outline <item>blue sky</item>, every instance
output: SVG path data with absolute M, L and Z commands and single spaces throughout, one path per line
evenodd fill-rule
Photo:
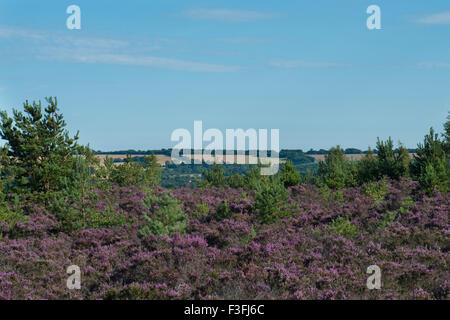
M 178 128 L 193 130 L 193 120 L 202 120 L 204 128 L 255 128 L 280 129 L 280 144 L 282 148 L 320 149 L 335 146 L 366 148 L 374 145 L 377 137 L 385 139 L 390 137 L 414 148 L 431 126 L 441 130 L 450 107 L 450 2 L 440 0 L 392 0 L 242 1 L 200 1 L 152 0 L 104 1 L 96 0 L 44 1 L 2 0 L 0 4 L 0 109 L 20 108 L 25 100 L 38 100 L 48 96 L 57 96 L 71 132 L 80 131 L 81 142 L 100 150 L 169 148 L 176 144 L 169 139 L 172 131 Z M 81 30 L 67 30 L 66 25 L 66 8 L 73 3 L 81 8 Z M 375 4 L 381 8 L 381 30 L 367 30 L 367 6 Z

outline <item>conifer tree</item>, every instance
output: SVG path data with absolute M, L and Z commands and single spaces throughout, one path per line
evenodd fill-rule
M 318 173 L 322 180 L 329 188 L 334 189 L 341 189 L 347 186 L 352 186 L 355 184 L 354 169 L 351 163 L 345 159 L 345 155 L 343 150 L 339 146 L 330 149 L 329 154 L 325 157 L 325 161 L 321 162 L 319 165 L 319 169 Z
M 78 153 L 79 147 L 77 143 L 78 133 L 73 137 L 69 137 L 69 133 L 65 128 L 66 124 L 59 110 L 56 98 L 46 98 L 48 105 L 42 112 L 42 102 L 30 104 L 27 100 L 24 104 L 24 113 L 13 109 L 13 117 L 9 117 L 6 111 L 0 111 L 0 137 L 7 142 L 5 146 L 8 157 L 3 157 L 0 166 L 5 170 L 9 171 L 10 176 L 13 180 L 10 186 L 20 193 L 33 192 L 40 192 L 45 193 L 60 190 L 63 185 L 61 178 L 68 176 L 73 166 L 73 156 Z
M 280 177 L 281 182 L 283 183 L 286 188 L 293 186 L 300 185 L 301 183 L 301 176 L 298 170 L 297 171 L 293 164 L 289 159 L 284 165 L 281 170 Z
M 439 140 L 438 134 L 434 132 L 433 128 L 430 128 L 429 134 L 425 136 L 423 144 L 418 144 L 414 161 L 412 165 L 412 169 L 413 173 L 420 183 L 423 189 L 429 194 L 435 189 L 445 192 L 448 191 L 450 175 L 448 160 L 444 148 L 444 143 Z

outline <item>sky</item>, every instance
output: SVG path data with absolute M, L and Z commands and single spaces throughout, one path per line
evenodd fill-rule
M 49 1 L 0 0 L 0 110 L 21 109 L 24 101 L 43 100 L 49 96 L 56 96 L 71 133 L 80 132 L 80 142 L 98 150 L 148 149 L 171 148 L 177 143 L 170 140 L 171 133 L 180 127 L 193 131 L 194 120 L 202 120 L 204 129 L 280 129 L 280 148 L 299 149 L 327 149 L 336 145 L 364 149 L 375 144 L 377 137 L 401 142 L 407 147 L 414 148 L 432 126 L 441 132 L 450 107 L 450 2 L 439 0 L 317 0 L 313 1 L 237 0 L 217 1 L 137 0 L 117 1 L 93 0 Z M 381 29 L 368 30 L 366 22 L 370 15 L 366 11 L 370 5 L 378 5 L 381 11 Z M 67 29 L 66 22 L 70 15 L 66 11 L 71 4 L 81 8 L 81 29 Z

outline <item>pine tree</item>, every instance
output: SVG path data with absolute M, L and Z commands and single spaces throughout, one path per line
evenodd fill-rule
M 365 183 L 379 180 L 381 177 L 378 168 L 378 163 L 377 158 L 371 148 L 369 147 L 366 155 L 359 161 L 357 165 L 357 169 L 358 183 L 363 184 Z
M 447 116 L 447 121 L 444 125 L 444 128 L 445 132 L 443 133 L 445 150 L 448 159 L 450 156 L 450 115 Z
M 412 165 L 412 170 L 413 174 L 421 184 L 421 186 L 429 195 L 435 189 L 445 192 L 448 191 L 450 174 L 450 170 L 448 160 L 444 148 L 444 143 L 439 140 L 439 135 L 434 132 L 433 128 L 430 128 L 430 133 L 425 136 L 423 144 L 418 144 L 414 161 Z
M 354 172 L 354 168 L 352 164 L 345 159 L 345 155 L 343 150 L 338 146 L 335 148 L 331 148 L 328 155 L 326 156 L 324 161 L 319 164 L 319 169 L 318 173 L 322 180 L 329 188 L 334 189 L 341 189 L 347 186 L 353 186 L 355 183 Z
M 10 187 L 21 193 L 34 192 L 45 193 L 60 190 L 64 185 L 62 178 L 68 176 L 73 167 L 73 156 L 79 152 L 78 139 L 78 132 L 72 139 L 65 128 L 66 124 L 58 108 L 56 98 L 46 98 L 48 105 L 42 113 L 42 102 L 30 104 L 27 100 L 24 104 L 24 113 L 14 110 L 12 119 L 5 111 L 0 112 L 0 137 L 6 141 L 7 159 L 3 158 L 0 166 L 9 171 L 13 180 Z
M 410 160 L 408 150 L 401 145 L 401 143 L 397 151 L 394 148 L 392 139 L 390 137 L 386 142 L 382 141 L 378 138 L 377 144 L 377 148 L 378 152 L 377 158 L 379 174 L 380 177 L 387 176 L 393 179 L 398 179 L 403 176 L 409 176 L 409 168 Z
M 218 163 L 214 163 L 211 170 L 205 171 L 203 174 L 203 179 L 201 183 L 203 187 L 211 187 L 209 186 L 218 187 L 222 187 L 224 186 L 226 181 L 225 174 L 224 170 L 222 166 L 217 164 Z
M 289 159 L 284 165 L 282 168 L 280 175 L 280 179 L 286 188 L 293 186 L 300 185 L 301 183 L 301 176 L 298 170 L 297 171 L 293 164 Z

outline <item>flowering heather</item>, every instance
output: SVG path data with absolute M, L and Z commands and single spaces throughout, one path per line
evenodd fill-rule
M 236 188 L 174 189 L 155 188 L 148 192 L 157 195 L 167 193 L 176 200 L 188 219 L 185 231 L 158 235 L 140 233 L 146 222 L 145 215 L 151 219 L 159 207 L 145 205 L 146 193 L 132 188 L 113 187 L 107 191 L 98 191 L 96 199 L 88 202 L 91 209 L 100 212 L 111 211 L 126 218 L 124 223 L 105 227 L 92 227 L 67 231 L 61 225 L 56 213 L 43 207 L 34 206 L 23 208 L 24 220 L 0 224 L 0 299 L 450 299 L 450 233 L 449 220 L 450 204 L 448 196 L 437 192 L 430 196 L 418 190 L 417 183 L 406 179 L 387 181 L 387 192 L 379 199 L 368 193 L 366 187 L 345 188 L 339 196 L 325 196 L 318 187 L 311 185 L 289 187 L 288 214 L 283 218 L 271 223 L 262 223 L 258 216 L 254 192 Z M 67 277 L 66 270 L 72 264 L 81 268 L 81 290 L 69 290 L 66 285 Z M 382 287 L 378 290 L 369 290 L 365 284 L 369 275 L 365 272 L 370 265 L 380 266 Z M 225 202 L 229 209 L 229 217 L 216 219 L 217 211 Z

